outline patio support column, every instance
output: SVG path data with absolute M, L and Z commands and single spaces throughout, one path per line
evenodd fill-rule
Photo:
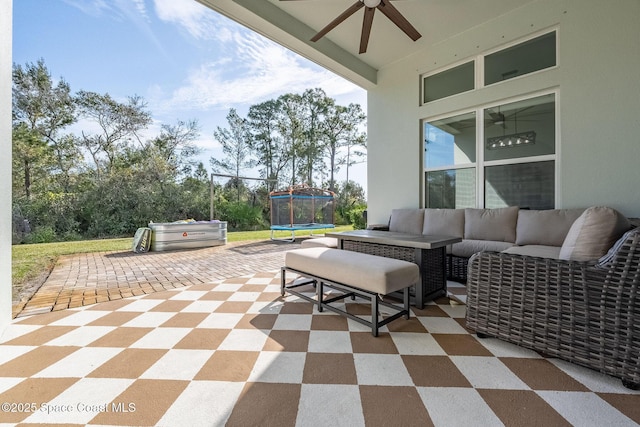
M 4 153 L 0 158 L 0 206 L 4 207 L 0 212 L 0 337 L 11 320 L 12 283 L 11 276 L 11 207 L 12 136 L 11 132 L 12 84 L 12 0 L 0 0 L 0 151 Z

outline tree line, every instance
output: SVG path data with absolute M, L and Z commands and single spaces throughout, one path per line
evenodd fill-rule
M 340 106 L 320 89 L 310 89 L 301 94 L 288 94 L 250 107 L 246 117 L 240 117 L 234 108 L 229 111 L 226 127 L 217 127 L 213 137 L 222 145 L 223 157 L 210 159 L 210 171 L 199 159 L 202 150 L 194 144 L 200 136 L 200 126 L 196 120 L 179 120 L 172 124 L 163 124 L 156 135 L 148 137 L 152 116 L 143 97 L 134 95 L 121 102 L 108 95 L 83 90 L 73 93 L 69 84 L 62 78 L 54 80 L 42 59 L 35 63 L 13 64 L 13 242 L 22 243 L 128 236 L 149 222 L 167 222 L 189 218 L 208 220 L 212 193 L 217 218 L 229 221 L 230 229 L 254 229 L 269 228 L 268 192 L 301 183 L 333 190 L 337 195 L 337 222 L 359 221 L 366 202 L 362 188 L 352 181 L 337 182 L 334 175 L 342 167 L 348 168 L 366 154 L 365 136 L 361 128 L 365 118 L 359 105 Z M 210 184 L 210 172 L 228 177 L 214 182 L 213 193 Z M 248 173 L 264 180 L 249 181 L 241 178 Z

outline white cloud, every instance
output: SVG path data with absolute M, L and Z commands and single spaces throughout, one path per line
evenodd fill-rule
M 170 97 L 155 102 L 164 110 L 188 107 L 202 109 L 226 109 L 234 105 L 253 104 L 287 93 L 300 93 L 309 88 L 320 87 L 332 97 L 355 91 L 356 86 L 328 71 L 309 62 L 290 51 L 252 32 L 247 30 L 233 32 L 224 47 L 225 56 L 212 61 L 201 64 L 198 68 L 190 70 L 182 86 L 172 92 Z M 162 93 L 156 89 L 155 94 Z
M 164 56 L 168 56 L 163 47 L 151 29 L 150 20 L 144 0 L 62 0 L 66 3 L 81 10 L 85 14 L 96 17 L 107 16 L 112 19 L 120 21 L 131 21 L 138 29 L 138 30 L 148 38 Z
M 217 37 L 217 27 L 222 21 L 221 17 L 201 4 L 194 0 L 154 0 L 155 10 L 158 18 L 164 21 L 178 24 L 196 39 L 211 39 Z
M 227 109 L 233 106 L 253 104 L 287 93 L 300 93 L 309 88 L 321 87 L 329 96 L 334 97 L 359 90 L 356 86 L 271 41 L 192 0 L 154 0 L 156 13 L 160 19 L 178 25 L 196 39 L 206 39 L 215 44 L 219 56 L 213 61 L 202 62 L 199 66 L 187 71 L 186 81 L 169 96 L 155 97 L 163 92 L 156 88 L 151 99 L 154 107 L 166 111 L 183 108 L 205 109 Z
M 84 13 L 91 16 L 100 16 L 107 11 L 111 10 L 111 6 L 104 0 L 95 0 L 91 1 L 81 0 L 62 0 L 66 3 L 80 10 Z
M 66 3 L 80 10 L 84 13 L 92 16 L 96 16 L 110 15 L 115 18 L 120 19 L 126 18 L 135 22 L 141 19 L 148 21 L 148 17 L 144 0 L 112 0 L 108 1 L 104 0 L 62 0 Z

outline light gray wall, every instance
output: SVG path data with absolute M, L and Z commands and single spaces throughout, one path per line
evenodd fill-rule
M 368 214 L 370 223 L 386 222 L 392 207 L 420 207 L 422 200 L 422 168 L 420 158 L 421 143 L 420 120 L 545 90 L 558 90 L 559 130 L 558 175 L 557 179 L 558 207 L 566 208 L 605 205 L 615 207 L 628 216 L 640 216 L 640 193 L 636 188 L 640 180 L 640 168 L 636 164 L 640 153 L 640 2 L 636 0 L 617 0 L 610 2 L 595 0 L 540 0 L 429 48 L 379 72 L 377 87 L 368 91 Z M 420 106 L 419 76 L 500 47 L 505 44 L 551 28 L 557 28 L 559 61 L 556 68 L 521 77 L 468 93 L 457 95 Z
M 0 204 L 3 208 L 0 212 L 0 337 L 11 320 L 12 285 L 11 274 L 11 208 L 11 177 L 11 170 L 12 166 L 11 159 L 11 109 L 12 65 L 12 0 L 0 0 L 0 151 L 4 154 L 0 155 Z

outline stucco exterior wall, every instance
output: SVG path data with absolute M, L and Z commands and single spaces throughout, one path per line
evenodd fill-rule
M 5 207 L 0 212 L 0 337 L 11 320 L 12 283 L 11 278 L 11 210 L 6 207 L 11 206 L 11 118 L 12 56 L 11 52 L 12 46 L 12 0 L 0 0 L 0 150 L 3 154 L 0 158 L 0 205 Z
M 606 205 L 616 208 L 628 216 L 640 216 L 640 192 L 636 189 L 640 180 L 640 169 L 636 164 L 640 151 L 640 3 L 636 0 L 616 0 L 612 3 L 593 0 L 540 0 L 429 48 L 378 72 L 378 86 L 368 91 L 368 214 L 370 223 L 387 222 L 391 209 L 398 207 L 420 207 L 422 202 L 421 119 L 456 113 L 464 109 L 545 90 L 557 91 L 558 124 L 557 185 L 556 207 L 564 208 Z M 470 59 L 516 40 L 553 28 L 558 30 L 558 67 L 447 98 L 420 107 L 420 75 Z

